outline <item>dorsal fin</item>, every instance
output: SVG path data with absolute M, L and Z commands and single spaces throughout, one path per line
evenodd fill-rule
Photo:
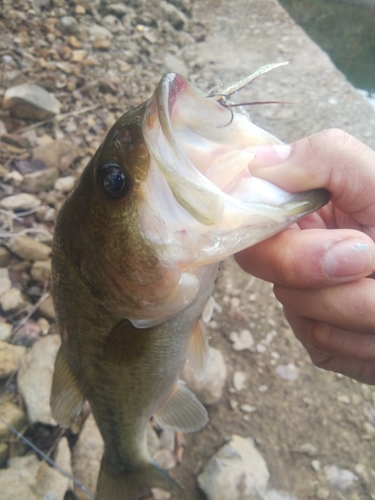
M 62 427 L 69 427 L 75 417 L 80 413 L 84 399 L 82 392 L 78 385 L 76 378 L 71 369 L 66 359 L 62 346 L 61 346 L 58 352 L 55 363 L 55 369 L 53 378 L 50 403 L 53 417 L 59 424 Z
M 208 420 L 208 415 L 206 410 L 196 397 L 185 385 L 182 381 L 178 381 L 174 389 L 162 407 L 158 409 L 154 416 L 156 421 L 161 428 L 185 432 L 192 432 L 201 428 L 207 424 Z

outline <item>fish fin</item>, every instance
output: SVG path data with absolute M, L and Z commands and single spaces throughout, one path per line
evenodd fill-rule
M 208 323 L 211 320 L 214 310 L 217 305 L 215 300 L 213 296 L 210 296 L 210 297 L 207 302 L 202 313 L 201 317 L 204 323 Z
M 200 381 L 203 378 L 205 370 L 208 357 L 209 350 L 209 346 L 207 337 L 206 333 L 206 329 L 202 316 L 197 322 L 194 327 L 192 331 L 190 342 L 188 349 L 187 356 L 190 364 L 194 370 L 197 377 Z
M 161 428 L 184 432 L 192 432 L 198 430 L 206 425 L 208 421 L 208 415 L 206 410 L 196 397 L 185 385 L 182 381 L 178 381 L 173 391 L 164 404 L 153 415 L 156 421 Z
M 112 471 L 105 453 L 104 453 L 99 474 L 97 486 L 96 500 L 138 500 L 140 496 L 148 493 L 153 488 L 158 487 L 173 493 L 173 499 L 180 500 L 186 498 L 183 490 L 166 472 L 153 462 L 147 463 L 138 468 L 134 468 L 127 470 L 123 470 L 117 474 Z
M 58 352 L 55 362 L 55 369 L 53 377 L 50 402 L 53 418 L 63 427 L 69 427 L 76 415 L 80 413 L 84 401 L 84 397 L 81 390 L 78 385 L 76 378 L 71 369 L 67 361 L 66 356 L 61 346 Z

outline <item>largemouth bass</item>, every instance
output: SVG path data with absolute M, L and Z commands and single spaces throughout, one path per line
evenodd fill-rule
M 291 194 L 250 175 L 248 167 L 255 155 L 248 148 L 255 145 L 280 143 L 277 139 L 255 125 L 241 112 L 229 109 L 222 100 L 208 97 L 177 74 L 171 73 L 163 77 L 149 100 L 123 115 L 110 130 L 59 213 L 53 245 L 53 294 L 62 344 L 56 360 L 51 399 L 53 417 L 63 426 L 69 426 L 87 398 L 104 440 L 105 446 L 97 487 L 97 500 L 134 500 L 154 486 L 172 491 L 180 498 L 180 487 L 150 460 L 146 442 L 146 429 L 152 415 L 160 427 L 187 432 L 198 430 L 207 423 L 207 411 L 179 379 L 179 374 L 187 358 L 199 373 L 203 372 L 207 349 L 202 315 L 211 296 L 219 261 L 280 231 L 300 218 L 323 206 L 328 200 L 327 193 L 322 190 Z

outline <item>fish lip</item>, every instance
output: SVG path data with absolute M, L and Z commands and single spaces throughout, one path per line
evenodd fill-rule
M 199 90 L 193 86 L 183 77 L 177 73 L 168 73 L 160 81 L 155 91 L 154 96 L 149 102 L 149 113 L 157 113 L 162 133 L 166 139 L 176 161 L 182 168 L 183 172 L 178 172 L 176 168 L 166 174 L 166 168 L 162 161 L 158 161 L 159 166 L 166 177 L 176 199 L 193 217 L 203 224 L 208 226 L 217 224 L 222 218 L 225 202 L 229 195 L 220 189 L 204 175 L 188 157 L 176 137 L 174 128 L 173 115 L 179 97 L 186 91 L 192 101 L 197 100 L 201 108 L 207 108 L 207 114 L 212 111 L 217 121 L 216 130 L 220 130 L 221 138 L 228 120 L 229 110 L 213 99 L 210 99 Z M 288 205 L 291 207 L 290 217 L 296 209 L 304 215 L 325 205 L 327 197 L 322 191 L 316 190 L 312 192 L 302 192 L 294 194 L 289 193 L 293 198 L 293 203 Z M 248 122 L 262 137 L 262 142 L 270 144 L 281 143 L 276 137 L 257 127 L 248 118 Z M 272 199 L 272 203 L 253 203 L 266 206 L 268 211 L 279 210 L 281 205 L 275 206 Z M 195 195 L 195 200 L 187 200 L 189 190 Z M 247 202 L 249 206 L 252 204 L 251 199 Z M 215 124 L 210 127 L 215 131 Z M 288 212 L 286 204 L 283 208 Z M 236 116 L 241 113 L 234 112 Z

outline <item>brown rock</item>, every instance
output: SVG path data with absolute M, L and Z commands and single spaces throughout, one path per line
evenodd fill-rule
M 42 170 L 25 175 L 21 184 L 21 189 L 29 193 L 37 194 L 48 189 L 52 188 L 59 175 L 59 170 L 56 168 L 49 168 L 46 170 Z
M 8 89 L 5 93 L 3 101 L 3 108 L 9 110 L 16 118 L 42 120 L 58 115 L 60 111 L 60 104 L 53 94 L 49 93 L 41 87 L 37 85 L 23 84 Z
M 21 360 L 26 353 L 26 347 L 22 346 L 16 346 L 9 344 L 6 342 L 0 341 L 0 379 L 8 378 L 10 374 L 18 369 L 20 364 Z
M 53 301 L 51 296 L 49 296 L 39 305 L 39 310 L 42 316 L 49 320 L 55 320 L 56 316 Z
M 62 172 L 66 171 L 71 165 L 74 160 L 79 156 L 80 152 L 78 148 L 69 143 L 62 141 L 54 141 L 47 144 L 34 149 L 33 154 L 33 159 L 39 159 L 45 162 L 49 168 L 58 168 Z
M 48 260 L 38 261 L 34 262 L 34 263 L 31 270 L 31 274 L 34 280 L 41 281 L 41 282 L 50 281 L 51 279 L 51 259 L 46 259 Z
M 106 38 L 95 38 L 92 43 L 93 48 L 100 50 L 108 50 L 111 46 L 112 41 Z
M 21 258 L 25 260 L 33 261 L 44 260 L 48 259 L 51 253 L 51 247 L 34 239 L 27 236 L 21 236 L 11 239 L 8 243 L 8 248 L 15 254 Z

